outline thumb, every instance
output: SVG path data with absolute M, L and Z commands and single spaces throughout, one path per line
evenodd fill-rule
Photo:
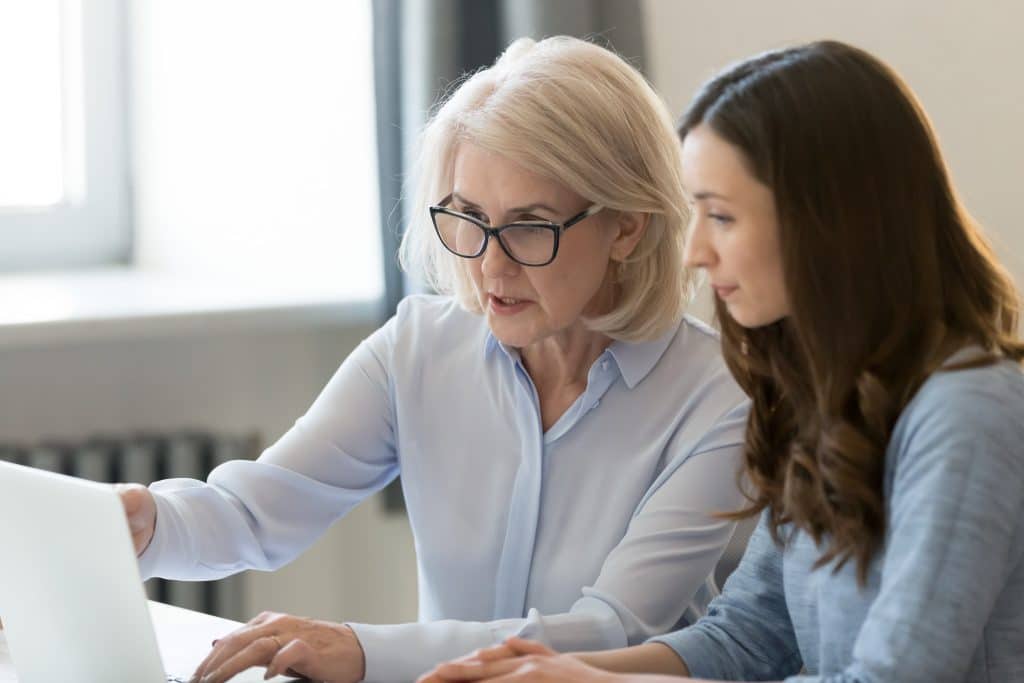
M 515 652 L 520 655 L 528 655 L 532 654 L 539 655 L 554 655 L 559 653 L 540 642 L 515 636 L 505 639 L 505 644 Z

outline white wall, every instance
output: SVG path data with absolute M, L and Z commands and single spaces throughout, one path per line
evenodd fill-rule
M 972 3 L 955 0 L 861 0 L 855 3 L 842 0 L 773 0 L 767 3 L 738 0 L 646 0 L 645 14 L 652 79 L 677 117 L 701 83 L 724 65 L 763 50 L 823 38 L 843 40 L 868 50 L 890 63 L 907 80 L 932 118 L 954 179 L 969 210 L 984 225 L 999 254 L 1020 286 L 1024 286 L 1024 237 L 1019 200 L 1024 179 L 1024 82 L 1020 70 L 1024 60 L 1021 26 L 1024 21 L 1024 4 L 1013 0 L 994 0 Z

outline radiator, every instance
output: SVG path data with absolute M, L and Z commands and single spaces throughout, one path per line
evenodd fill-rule
M 100 482 L 123 482 L 147 484 L 160 479 L 182 477 L 205 480 L 211 469 L 228 460 L 253 458 L 259 453 L 259 440 L 257 436 L 238 437 L 213 435 L 196 431 L 164 435 L 144 433 L 120 437 L 95 437 L 78 442 L 62 441 L 48 441 L 30 445 L 0 445 L 0 459 Z M 183 582 L 152 578 L 144 584 L 151 599 L 243 622 L 249 618 L 244 601 L 244 574 L 216 581 L 202 582 Z

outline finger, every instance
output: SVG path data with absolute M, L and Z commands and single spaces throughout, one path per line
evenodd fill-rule
M 507 639 L 503 644 L 518 655 L 529 655 L 527 654 L 552 656 L 558 654 L 556 651 L 537 641 L 522 638 L 513 636 Z
M 137 510 L 141 503 L 140 499 L 131 486 L 124 484 L 114 484 L 112 487 L 119 497 L 127 515 L 129 516 Z
M 244 649 L 257 639 L 269 636 L 286 629 L 291 625 L 292 618 L 276 612 L 264 611 L 259 614 L 241 627 L 223 637 L 219 641 L 215 641 L 213 649 L 200 665 L 193 676 L 193 680 L 199 680 L 203 675 L 216 669 L 225 661 Z M 275 641 L 279 647 L 281 641 Z
M 311 669 L 315 655 L 315 650 L 302 640 L 296 639 L 288 643 L 277 652 L 268 665 L 265 675 L 267 679 L 290 672 L 295 675 L 303 675 L 311 673 Z
M 535 669 L 529 669 L 521 668 L 514 671 L 488 679 L 488 683 L 539 683 L 548 679 L 543 673 Z
M 284 616 L 279 613 L 268 611 L 263 611 L 255 617 L 247 622 L 247 626 L 255 626 L 264 624 L 278 617 Z
M 199 664 L 189 680 L 193 683 L 200 681 L 207 671 L 211 670 L 210 665 L 214 659 L 219 654 L 221 646 L 219 640 L 213 640 L 211 650 L 203 660 Z
M 523 663 L 523 659 L 517 657 L 486 662 L 478 660 L 456 661 L 437 666 L 436 673 L 442 680 L 454 681 L 477 680 L 502 675 L 514 670 Z
M 415 683 L 444 683 L 444 679 L 437 674 L 437 666 L 435 668 L 423 674 L 416 679 Z
M 273 624 L 266 624 L 273 618 L 280 615 L 273 612 L 260 612 L 245 625 L 214 641 L 213 648 L 200 665 L 193 676 L 193 680 L 198 680 L 219 667 L 228 659 L 240 652 L 258 640 L 273 635 L 277 627 Z M 283 640 L 274 640 L 274 649 L 280 646 Z
M 488 683 L 542 683 L 546 681 L 560 681 L 564 679 L 564 675 L 560 675 L 557 667 L 553 669 L 549 668 L 555 660 L 549 657 L 540 658 L 533 656 L 528 656 L 517 659 L 521 664 L 512 671 L 488 679 Z
M 267 666 L 279 650 L 279 642 L 273 636 L 266 636 L 257 639 L 249 644 L 249 645 L 214 668 L 201 679 L 202 683 L 221 683 L 254 666 Z
M 504 643 L 496 645 L 478 650 L 474 655 L 475 659 L 486 662 L 509 658 L 517 655 L 518 653 L 514 648 Z
M 250 622 L 245 625 L 214 641 L 212 649 L 197 668 L 193 675 L 192 680 L 199 680 L 205 675 L 213 671 L 226 661 L 258 639 L 271 635 L 266 627 L 254 626 Z

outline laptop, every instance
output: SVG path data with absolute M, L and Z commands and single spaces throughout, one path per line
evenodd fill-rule
M 120 498 L 110 486 L 0 461 L 0 610 L 6 641 L 19 683 L 107 683 L 116 682 L 161 683 L 178 680 L 187 681 L 194 671 L 165 671 L 164 661 L 181 662 L 180 653 L 162 659 Z M 241 683 L 263 683 L 263 668 L 253 668 L 231 680 Z M 206 651 L 195 652 L 195 666 L 207 654 L 210 640 L 205 640 Z M 274 681 L 294 680 L 278 677 Z

